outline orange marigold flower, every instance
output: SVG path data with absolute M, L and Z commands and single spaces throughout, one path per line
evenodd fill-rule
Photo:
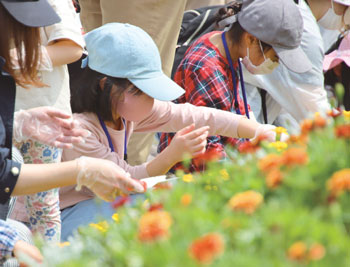
M 284 152 L 282 155 L 282 160 L 283 164 L 290 167 L 292 166 L 299 165 L 303 165 L 307 163 L 308 161 L 308 155 L 305 149 L 304 148 L 296 147 L 292 147 L 285 151 Z
M 185 194 L 181 197 L 181 201 L 180 199 L 182 205 L 185 206 L 189 206 L 187 205 L 191 204 L 192 200 L 192 195 L 190 194 Z
M 306 258 L 307 248 L 307 247 L 304 242 L 299 241 L 299 242 L 294 243 L 288 250 L 288 252 L 287 254 L 289 259 L 293 260 L 300 261 L 304 260 Z
M 308 140 L 308 136 L 304 134 L 300 134 L 302 135 L 291 135 L 287 142 L 290 144 L 297 144 L 295 145 L 303 146 L 307 144 Z
M 281 158 L 279 155 L 275 154 L 268 154 L 263 158 L 259 160 L 258 165 L 259 168 L 262 172 L 267 173 L 274 169 L 279 168 L 279 167 L 281 164 Z
M 252 214 L 260 205 L 263 201 L 263 197 L 260 193 L 250 190 L 234 195 L 229 201 L 229 205 L 232 209 L 236 210 L 240 210 L 246 213 L 247 214 Z
M 266 177 L 266 183 L 268 187 L 273 189 L 277 187 L 281 182 L 283 178 L 281 171 L 279 169 L 275 169 L 268 173 L 268 175 Z
M 314 123 L 315 127 L 320 128 L 324 128 L 327 124 L 327 123 L 326 119 L 322 117 L 319 113 L 316 113 L 314 119 Z
M 308 258 L 311 260 L 317 261 L 315 260 L 320 260 L 325 256 L 326 252 L 325 248 L 322 244 L 316 243 L 311 246 L 308 254 Z
M 302 135 L 303 134 L 308 134 L 313 128 L 314 127 L 313 122 L 311 119 L 306 119 L 302 121 L 300 125 Z
M 202 264 L 209 264 L 213 262 L 213 260 L 223 253 L 224 249 L 224 241 L 221 235 L 216 233 L 209 233 L 196 240 L 193 241 L 189 248 L 189 252 L 190 256 L 194 258 L 197 261 Z
M 327 183 L 327 186 L 333 196 L 337 196 L 346 190 L 350 190 L 350 169 L 344 169 L 337 172 L 335 172 Z
M 149 242 L 154 241 L 165 238 L 169 237 L 169 229 L 172 223 L 172 218 L 168 212 L 159 210 L 154 211 L 145 213 L 140 219 L 139 223 L 138 232 L 138 236 L 140 241 L 145 242 Z
M 335 128 L 335 135 L 339 138 L 341 138 L 350 139 L 350 124 L 346 124 L 344 125 L 340 125 Z

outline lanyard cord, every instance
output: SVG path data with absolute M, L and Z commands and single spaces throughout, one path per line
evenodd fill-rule
M 229 63 L 229 65 L 231 72 L 233 81 L 234 101 L 234 106 L 237 114 L 241 115 L 240 109 L 239 109 L 237 88 L 236 77 L 235 72 L 230 54 L 227 43 L 225 33 L 224 31 L 221 36 L 225 51 L 227 59 Z M 244 104 L 246 115 L 249 120 L 249 114 L 247 101 L 246 96 L 244 83 L 242 69 L 240 61 L 238 60 L 239 67 L 240 81 L 243 97 Z
M 99 114 L 98 117 L 101 126 L 108 140 L 108 143 L 110 148 L 112 152 L 116 152 L 115 151 L 112 141 L 112 140 L 109 133 L 107 128 L 104 122 L 101 118 Z M 126 125 L 124 119 L 122 119 L 125 130 L 124 147 L 124 159 L 126 162 L 127 158 L 127 138 Z

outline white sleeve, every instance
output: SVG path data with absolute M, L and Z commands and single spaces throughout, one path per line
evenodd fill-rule
M 76 13 L 72 0 L 47 0 L 62 20 L 60 22 L 50 26 L 44 28 L 44 33 L 47 40 L 47 44 L 46 45 L 53 41 L 60 39 L 67 39 L 71 40 L 83 48 L 85 47 L 85 42 L 82 33 L 81 25 L 79 22 L 78 14 Z
M 272 74 L 266 75 L 251 75 L 248 71 L 244 71 L 245 82 L 257 87 L 264 89 L 269 93 L 274 100 L 298 121 L 299 121 L 309 116 L 309 114 L 319 111 L 324 111 L 330 108 L 324 87 L 323 64 L 324 53 L 322 37 L 315 19 L 309 8 L 304 1 L 300 1 L 299 8 L 304 20 L 304 29 L 301 46 L 304 51 L 312 63 L 313 67 L 309 72 L 301 74 L 294 73 L 288 70 L 282 63 L 276 68 Z

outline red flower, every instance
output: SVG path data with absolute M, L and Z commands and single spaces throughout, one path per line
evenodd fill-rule
M 148 210 L 149 212 L 159 210 L 163 210 L 163 204 L 159 203 L 155 204 L 152 204 L 149 208 Z
M 209 233 L 196 240 L 193 241 L 189 248 L 189 252 L 190 256 L 200 263 L 205 264 L 210 264 L 216 258 L 221 254 L 223 253 L 224 249 L 224 242 L 222 236 L 216 233 Z
M 246 141 L 242 143 L 238 146 L 238 151 L 241 153 L 246 154 L 250 153 L 254 153 L 260 148 L 259 146 L 259 142 L 255 144 L 254 144 L 249 141 Z
M 341 138 L 350 139 L 350 124 L 346 124 L 344 125 L 340 125 L 335 128 L 335 135 L 339 138 Z
M 128 196 L 123 196 L 116 199 L 116 200 L 111 203 L 112 207 L 115 209 L 119 208 L 119 207 L 123 206 L 130 201 L 130 197 Z

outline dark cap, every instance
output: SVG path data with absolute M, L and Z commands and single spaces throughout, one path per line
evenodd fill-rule
M 60 22 L 60 17 L 56 13 L 49 3 L 45 0 L 0 0 L 0 2 L 4 7 L 14 18 L 14 19 L 23 24 L 30 27 L 42 27 L 54 24 Z M 57 1 L 63 1 L 59 0 Z
M 290 70 L 297 73 L 303 73 L 311 70 L 312 65 L 307 56 L 300 47 L 303 30 L 303 19 L 297 6 L 294 1 L 288 0 L 243 0 L 242 8 L 238 15 L 238 20 L 243 29 L 260 40 L 272 46 L 278 55 L 282 63 Z

